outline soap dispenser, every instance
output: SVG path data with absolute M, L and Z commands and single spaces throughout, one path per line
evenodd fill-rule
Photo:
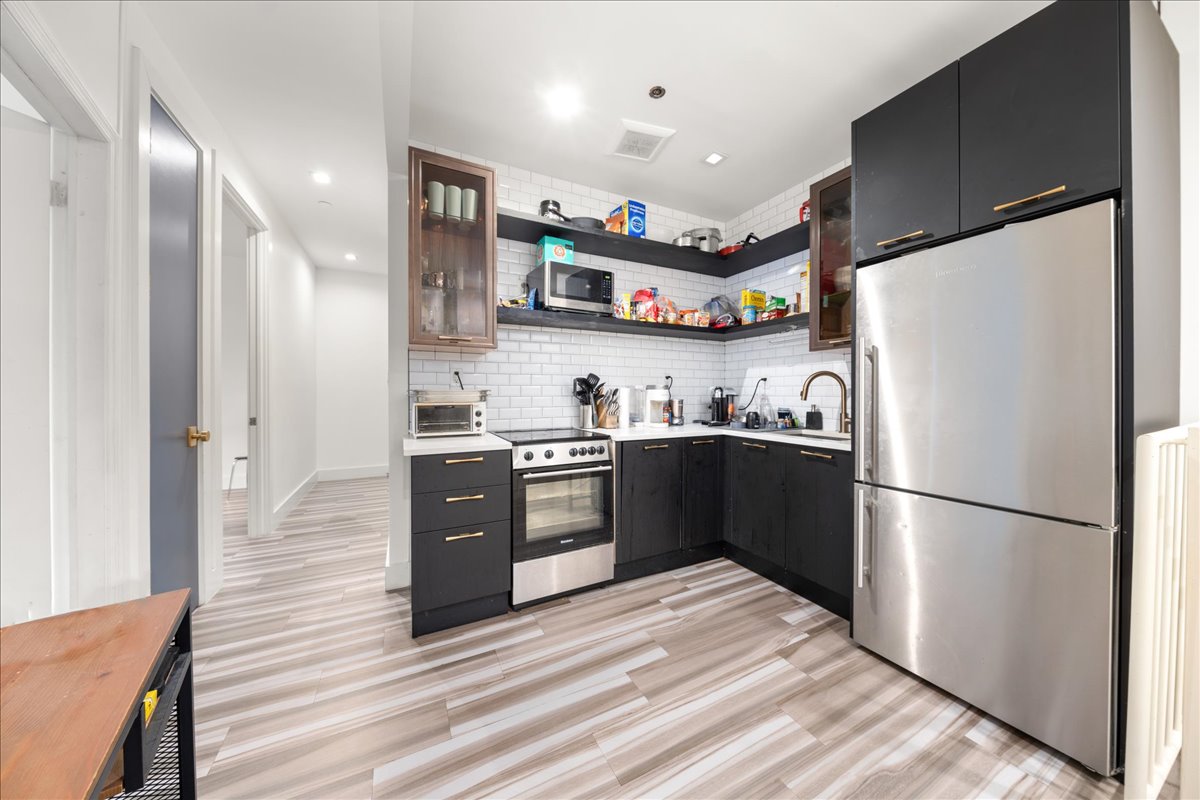
M 806 420 L 805 425 L 806 429 L 815 430 L 821 430 L 823 427 L 823 421 L 821 412 L 816 404 L 812 404 L 811 409 L 806 414 Z

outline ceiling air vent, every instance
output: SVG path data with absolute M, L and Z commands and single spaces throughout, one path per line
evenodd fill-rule
M 623 132 L 613 154 L 649 163 L 658 155 L 667 139 L 674 134 L 675 130 L 632 120 L 622 119 Z

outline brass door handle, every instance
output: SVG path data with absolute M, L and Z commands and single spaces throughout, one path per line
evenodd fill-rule
M 876 242 L 876 247 L 885 247 L 918 237 L 924 235 L 925 231 L 921 229 L 894 238 Z
M 445 498 L 444 503 L 453 503 L 467 501 L 481 500 L 485 498 L 485 494 L 478 494 L 476 495 Z
M 482 463 L 485 459 L 482 457 L 472 457 L 474 458 L 445 459 L 444 462 L 447 465 L 470 463 Z
M 1000 212 L 1010 208 L 1039 200 L 1066 191 L 1066 185 L 1061 185 L 1024 198 L 994 206 L 994 212 Z
M 211 437 L 211 432 L 207 430 L 199 430 L 198 427 L 194 426 L 188 426 L 186 435 L 187 437 L 187 446 L 190 448 L 196 448 L 200 442 L 209 442 Z
M 747 442 L 742 442 L 743 446 L 758 449 L 762 449 L 766 451 L 767 447 L 766 445 Z
M 484 531 L 478 531 L 476 532 L 454 535 L 445 537 L 445 542 L 451 542 L 464 539 L 479 538 L 484 536 Z
M 809 456 L 829 460 L 833 459 L 832 455 L 820 453 L 804 450 L 800 450 L 801 455 Z
M 695 440 L 690 443 L 694 445 L 710 444 L 714 443 L 714 440 L 710 439 L 706 440 Z
M 468 337 L 443 335 L 439 335 L 437 338 L 441 341 L 462 342 L 469 342 L 473 341 L 475 337 Z
M 665 449 L 669 448 L 669 444 L 660 444 L 656 445 L 651 445 L 643 446 L 644 451 L 661 449 Z

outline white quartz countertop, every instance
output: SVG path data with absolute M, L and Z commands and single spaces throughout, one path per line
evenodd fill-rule
M 711 427 L 693 423 L 680 426 L 658 427 L 648 427 L 644 426 L 612 429 L 591 429 L 596 432 L 608 435 L 613 441 L 632 441 L 653 439 L 728 436 L 812 447 L 847 452 L 851 450 L 850 441 L 781 433 L 773 431 L 733 428 L 726 426 Z
M 511 450 L 512 443 L 491 433 L 486 433 L 481 435 L 448 436 L 442 437 L 416 438 L 409 435 L 404 438 L 402 448 L 405 457 L 464 452 L 476 452 L 500 450 Z

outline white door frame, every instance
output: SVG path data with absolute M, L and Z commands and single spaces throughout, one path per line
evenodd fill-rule
M 222 179 L 223 202 L 228 201 L 238 212 L 238 216 L 249 231 L 246 243 L 248 329 L 250 334 L 248 353 L 248 400 L 249 416 L 254 422 L 248 429 L 247 491 L 248 507 L 248 535 L 252 538 L 270 535 L 272 516 L 268 490 L 269 483 L 268 434 L 269 419 L 267 414 L 269 385 L 267 378 L 268 356 L 268 294 L 266 280 L 266 225 L 246 201 L 228 177 Z M 216 231 L 223 230 L 222 220 L 217 220 Z

